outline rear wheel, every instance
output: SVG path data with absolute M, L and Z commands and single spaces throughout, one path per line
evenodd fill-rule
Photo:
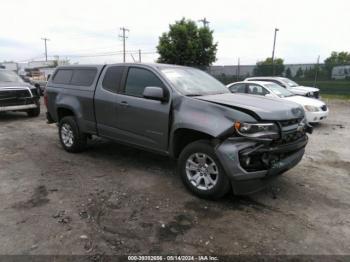
M 215 153 L 213 146 L 206 140 L 201 140 L 192 143 L 185 147 L 179 158 L 178 166 L 181 177 L 186 187 L 196 195 L 203 198 L 218 199 L 224 196 L 230 189 L 230 183 L 224 171 L 220 162 Z
M 74 153 L 83 151 L 85 149 L 87 141 L 87 136 L 79 131 L 79 129 L 74 117 L 72 116 L 68 116 L 63 118 L 62 119 L 59 123 L 59 135 L 60 141 L 62 145 L 66 151 Z

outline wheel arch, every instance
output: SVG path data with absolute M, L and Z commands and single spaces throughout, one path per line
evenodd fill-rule
M 173 158 L 177 159 L 184 148 L 189 144 L 195 141 L 202 140 L 207 140 L 211 141 L 215 139 L 215 137 L 207 133 L 197 130 L 186 128 L 180 128 L 178 129 L 177 129 L 173 132 L 171 142 L 172 140 L 170 153 Z

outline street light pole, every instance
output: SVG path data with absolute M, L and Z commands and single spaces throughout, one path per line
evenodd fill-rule
M 275 50 L 276 40 L 277 32 L 280 30 L 277 28 L 275 28 L 274 35 L 273 49 L 272 52 L 272 75 L 276 74 L 275 73 L 274 66 L 274 60 Z

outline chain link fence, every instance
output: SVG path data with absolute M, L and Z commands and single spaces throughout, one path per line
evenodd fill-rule
M 272 65 L 244 65 L 212 66 L 208 68 L 208 72 L 224 84 L 228 84 L 233 82 L 242 81 L 247 77 L 258 76 L 280 76 L 289 78 L 295 81 L 299 84 L 305 86 L 317 87 L 321 90 L 321 94 L 347 96 L 350 98 L 350 65 L 346 64 L 336 64 L 332 65 L 320 64 L 287 64 L 285 65 L 275 65 L 273 68 Z

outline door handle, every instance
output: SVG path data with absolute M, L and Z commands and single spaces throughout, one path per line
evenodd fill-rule
M 130 105 L 126 102 L 128 101 L 122 101 L 121 100 L 120 105 L 124 107 L 128 107 Z

